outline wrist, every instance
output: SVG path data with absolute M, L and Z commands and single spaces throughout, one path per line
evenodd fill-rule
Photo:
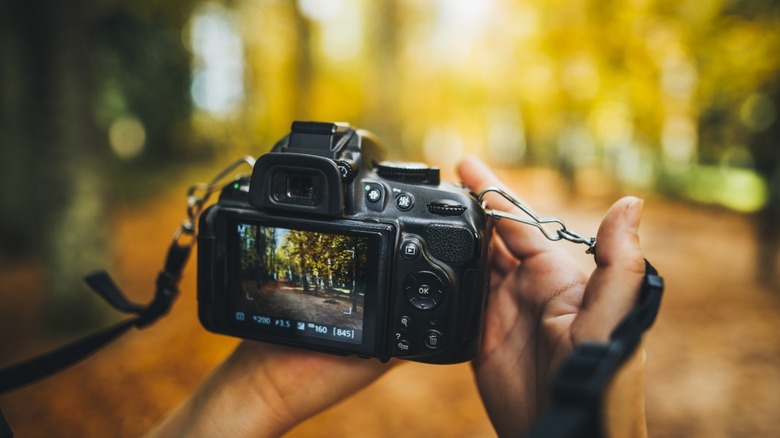
M 240 343 L 228 359 L 213 372 L 188 400 L 157 428 L 153 436 L 242 436 L 263 437 L 280 436 L 299 423 L 329 407 L 371 383 L 391 367 L 378 361 L 338 356 L 267 344 L 244 341 Z
M 229 357 L 205 379 L 191 396 L 177 408 L 159 425 L 149 435 L 155 437 L 178 436 L 198 437 L 227 436 L 241 437 L 245 436 L 260 437 L 280 436 L 295 425 L 294 418 L 272 402 L 272 398 L 268 386 L 258 381 L 267 373 L 269 357 L 254 350 L 259 346 L 246 342 L 241 342 Z
M 628 436 L 641 438 L 648 436 L 646 418 L 645 403 L 646 353 L 641 343 L 632 356 L 627 360 L 616 374 L 605 393 L 603 408 L 605 430 L 608 437 L 621 437 Z

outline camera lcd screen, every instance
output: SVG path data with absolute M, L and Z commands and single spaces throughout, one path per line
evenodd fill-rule
M 367 302 L 369 316 L 373 317 L 372 306 L 377 285 L 368 279 L 375 279 L 378 267 L 378 252 L 379 236 L 374 233 L 341 230 L 329 232 L 285 228 L 244 221 L 236 221 L 229 225 L 232 243 L 229 248 L 229 264 L 235 268 L 230 277 L 232 300 L 228 317 L 233 326 L 284 339 L 309 339 L 325 345 L 331 342 L 354 344 L 363 344 L 367 329 L 370 335 L 373 331 L 373 323 L 367 325 Z

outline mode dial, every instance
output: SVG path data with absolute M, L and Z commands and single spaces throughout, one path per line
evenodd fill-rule
M 414 183 L 432 185 L 440 185 L 440 170 L 436 167 L 430 167 L 423 163 L 411 162 L 401 162 L 383 161 L 380 163 L 375 163 L 375 170 L 382 178 L 409 183 Z

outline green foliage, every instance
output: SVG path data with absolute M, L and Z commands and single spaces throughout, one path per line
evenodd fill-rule
M 277 259 L 282 262 L 277 265 L 280 275 L 284 275 L 285 269 L 295 271 L 299 275 L 308 275 L 324 280 L 329 287 L 352 289 L 353 283 L 364 276 L 367 259 L 367 242 L 363 239 L 342 235 L 306 232 L 294 230 L 288 233 L 276 251 Z

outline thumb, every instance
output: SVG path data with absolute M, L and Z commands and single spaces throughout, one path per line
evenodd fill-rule
M 629 311 L 636 302 L 645 270 L 645 266 L 637 232 L 643 207 L 643 200 L 632 197 L 625 197 L 616 202 L 608 211 L 599 229 L 597 237 L 597 267 L 589 281 L 584 294 L 582 307 L 572 327 L 572 334 L 575 344 L 587 341 L 606 341 L 614 328 Z

